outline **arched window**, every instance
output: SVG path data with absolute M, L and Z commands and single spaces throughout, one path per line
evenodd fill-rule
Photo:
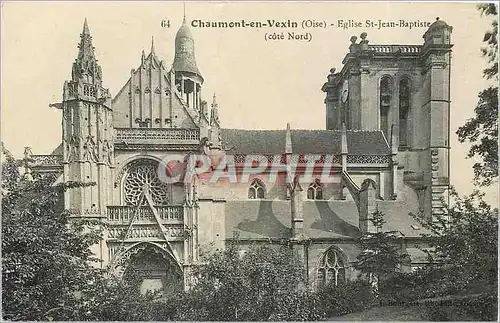
M 408 146 L 408 130 L 409 126 L 408 122 L 408 118 L 410 106 L 411 92 L 411 84 L 409 79 L 403 78 L 399 84 L 399 146 Z
M 390 130 L 389 117 L 389 110 L 391 105 L 393 88 L 391 77 L 385 76 L 381 79 L 380 88 L 380 101 L 379 105 L 380 113 L 380 130 L 383 131 L 387 139 L 390 135 L 389 128 Z
M 307 192 L 307 198 L 311 200 L 319 200 L 323 199 L 323 187 L 319 180 L 315 180 L 312 184 L 309 185 Z
M 317 281 L 319 287 L 324 286 L 331 283 L 337 286 L 346 280 L 344 257 L 343 259 L 342 255 L 335 248 L 330 248 L 321 256 L 317 272 Z
M 249 200 L 250 199 L 264 199 L 265 195 L 265 187 L 264 183 L 260 180 L 255 178 L 249 188 L 248 195 Z

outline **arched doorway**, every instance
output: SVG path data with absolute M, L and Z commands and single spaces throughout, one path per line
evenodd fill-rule
M 123 272 L 122 278 L 128 281 L 137 287 L 142 293 L 157 291 L 165 296 L 183 289 L 183 274 L 180 266 L 170 254 L 162 248 L 152 243 L 145 242 L 138 244 L 127 250 L 118 262 Z

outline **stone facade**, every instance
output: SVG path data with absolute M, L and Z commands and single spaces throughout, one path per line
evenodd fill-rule
M 60 181 L 95 182 L 94 186 L 68 190 L 63 201 L 76 217 L 96 217 L 109 224 L 102 241 L 94 250 L 105 266 L 118 275 L 126 275 L 128 267 L 140 268 L 144 274 L 144 288 L 189 286 L 190 269 L 203 263 L 203 255 L 221 249 L 236 236 L 243 246 L 255 243 L 292 245 L 302 257 L 311 281 L 319 285 L 327 280 L 354 279 L 356 274 L 351 265 L 360 251 L 355 241 L 362 233 L 373 229 L 368 218 L 377 209 L 386 215 L 385 229 L 399 231 L 403 248 L 411 254 L 413 266 L 423 261 L 417 249 L 424 231 L 408 213 L 413 213 L 429 221 L 436 215 L 445 212 L 441 199 L 446 199 L 449 182 L 449 132 L 451 27 L 437 19 L 425 33 L 422 45 L 369 45 L 366 34 L 351 38 L 351 45 L 339 72 L 332 68 L 322 89 L 326 96 L 326 130 L 299 130 L 291 129 L 260 131 L 221 128 L 215 94 L 210 107 L 202 98 L 203 77 L 196 63 L 194 40 L 185 21 L 178 31 L 175 42 L 175 58 L 171 68 L 156 56 L 153 43 L 148 56 L 143 51 L 140 66 L 131 70 L 130 77 L 113 99 L 102 83 L 103 68 L 97 63 L 88 26 L 85 20 L 77 58 L 73 64 L 71 80 L 64 83 L 62 103 L 52 105 L 63 110 L 61 145 L 49 156 L 33 155 L 28 149 L 26 154 L 33 170 L 60 173 Z M 184 180 L 173 184 L 162 180 L 161 171 L 165 171 L 165 157 L 175 154 L 180 156 L 203 155 L 213 163 L 201 176 L 186 177 L 186 168 L 176 168 Z M 290 161 L 297 166 L 297 174 L 312 168 L 312 176 L 292 178 L 287 168 L 275 173 L 271 170 L 245 177 L 242 170 L 252 155 L 261 156 L 268 165 Z M 228 157 L 238 182 L 232 183 L 225 177 L 214 182 L 210 180 Z M 321 165 L 328 162 L 332 165 L 328 182 L 323 182 Z M 311 168 L 311 156 L 317 156 L 318 162 Z

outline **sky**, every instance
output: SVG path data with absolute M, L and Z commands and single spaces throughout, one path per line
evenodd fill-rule
M 213 92 L 217 94 L 221 124 L 225 128 L 262 129 L 285 129 L 288 122 L 294 129 L 325 129 L 324 93 L 320 90 L 331 67 L 341 70 L 341 61 L 347 52 L 351 37 L 367 32 L 370 44 L 423 44 L 422 36 L 427 28 L 390 28 L 364 27 L 343 29 L 336 26 L 339 20 L 408 21 L 434 22 L 437 16 L 453 27 L 452 40 L 453 45 L 451 96 L 451 182 L 462 195 L 472 192 L 472 160 L 466 158 L 469 145 L 459 143 L 455 134 L 457 129 L 473 116 L 478 92 L 489 83 L 481 76 L 487 61 L 480 56 L 483 34 L 491 25 L 491 18 L 481 17 L 475 3 L 317 2 L 206 2 L 185 2 L 187 20 L 234 21 L 298 21 L 300 25 L 305 20 L 334 24 L 335 27 L 302 29 L 244 28 L 190 28 L 194 37 L 197 64 L 204 77 L 203 98 L 210 102 Z M 104 84 L 114 96 L 130 77 L 130 70 L 139 67 L 142 49 L 148 54 L 154 36 L 155 52 L 169 67 L 173 60 L 175 34 L 182 22 L 184 7 L 183 2 L 3 2 L 2 3 L 1 36 L 1 95 L 1 137 L 7 148 L 16 156 L 21 156 L 25 146 L 30 146 L 34 154 L 49 154 L 61 141 L 61 111 L 47 107 L 52 103 L 61 101 L 63 82 L 71 78 L 71 66 L 77 54 L 77 46 L 85 17 L 87 18 L 97 58 L 102 67 Z M 310 42 L 282 40 L 278 41 L 265 40 L 266 35 L 284 31 L 308 32 L 313 36 Z M 486 189 L 488 202 L 498 204 L 498 187 Z M 170 22 L 169 26 L 162 26 L 162 21 Z

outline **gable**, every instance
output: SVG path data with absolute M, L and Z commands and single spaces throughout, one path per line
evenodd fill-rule
M 175 86 L 174 77 L 172 73 L 167 71 L 163 63 L 152 52 L 147 58 L 143 58 L 140 66 L 131 72 L 131 76 L 115 97 L 112 102 L 114 126 L 117 128 L 135 128 L 141 127 L 141 124 L 147 124 L 149 128 L 186 128 L 190 129 L 197 128 L 195 112 L 188 110 L 179 93 Z

